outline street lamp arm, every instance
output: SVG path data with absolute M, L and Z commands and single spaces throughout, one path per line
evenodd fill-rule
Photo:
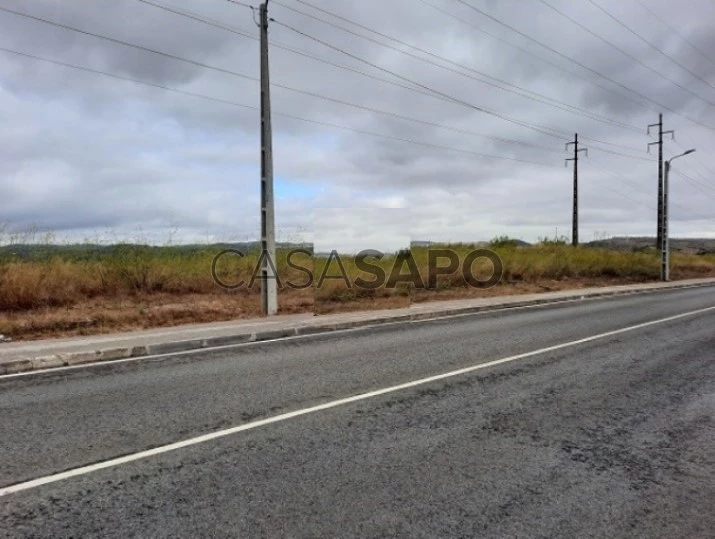
M 696 150 L 694 149 L 690 149 L 680 154 L 675 156 L 668 160 L 668 163 L 670 163 L 674 160 L 681 157 L 694 153 Z

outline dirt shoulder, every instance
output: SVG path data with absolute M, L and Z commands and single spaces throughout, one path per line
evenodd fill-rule
M 259 295 L 215 293 L 188 294 L 154 293 L 133 295 L 122 297 L 97 297 L 65 307 L 48 307 L 10 312 L 0 312 L 0 332 L 16 341 L 34 340 L 57 337 L 67 337 L 176 326 L 185 324 L 218 322 L 261 317 Z M 544 280 L 533 283 L 523 282 L 502 284 L 490 289 L 461 288 L 413 291 L 408 297 L 395 295 L 364 297 L 321 296 L 310 289 L 302 291 L 288 290 L 280 296 L 280 314 L 314 313 L 319 314 L 386 309 L 406 307 L 413 302 L 426 302 L 473 298 L 505 296 L 639 283 L 643 280 L 623 279 L 589 279 Z

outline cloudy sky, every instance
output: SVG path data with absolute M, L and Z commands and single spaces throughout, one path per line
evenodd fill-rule
M 572 173 L 563 145 L 577 133 L 590 154 L 580 162 L 581 238 L 654 234 L 657 181 L 656 152 L 646 153 L 646 127 L 664 113 L 666 128 L 676 130 L 676 141 L 666 140 L 666 158 L 694 146 L 699 152 L 676 162 L 671 180 L 672 234 L 715 238 L 715 4 L 711 1 L 611 0 L 271 0 L 271 57 L 277 228 L 281 240 L 315 241 L 319 249 L 363 247 L 392 248 L 413 240 L 458 241 L 481 240 L 504 234 L 529 240 L 571 234 Z M 100 240 L 203 241 L 256 239 L 259 229 L 259 34 L 250 7 L 221 0 L 2 0 L 0 7 L 144 48 L 140 49 L 0 10 L 0 222 L 14 231 L 35 228 L 63 238 Z M 103 72 L 81 71 L 38 58 Z

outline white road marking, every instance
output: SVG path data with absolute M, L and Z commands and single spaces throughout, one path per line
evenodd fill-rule
M 304 339 L 308 340 L 326 335 L 339 334 L 374 328 L 389 325 L 387 324 L 380 324 L 369 327 L 365 326 L 305 335 L 298 335 L 258 341 L 254 341 L 225 345 L 207 347 L 181 351 L 150 355 L 140 356 L 116 360 L 98 361 L 90 363 L 51 368 L 4 375 L 0 375 L 0 381 L 7 379 L 52 373 L 97 367 L 107 367 L 125 363 L 151 360 L 197 354 L 204 352 L 212 352 L 260 345 L 281 342 Z
M 129 463 L 218 439 L 242 432 L 285 421 L 307 415 L 384 395 L 459 376 L 495 366 L 560 350 L 653 326 L 714 311 L 715 306 L 705 308 L 596 335 L 480 364 L 417 380 L 360 394 L 345 398 L 251 422 L 245 424 L 117 458 L 70 470 L 5 487 L 0 489 L 0 497 L 36 488 L 48 484 L 89 474 L 101 470 Z
M 625 296 L 688 290 L 701 286 L 689 286 L 675 289 L 670 288 L 641 291 L 628 291 L 608 296 L 603 296 L 571 298 L 530 305 L 489 309 L 473 312 L 439 315 L 429 318 L 404 321 L 388 322 L 338 330 L 327 330 L 323 332 L 313 334 L 284 337 L 273 339 L 216 346 L 173 352 L 106 361 L 101 361 L 83 364 L 29 371 L 19 373 L 0 375 L 0 381 L 8 379 L 98 367 L 106 367 L 126 363 L 175 357 L 196 354 L 203 352 L 211 352 L 297 340 L 308 340 L 329 335 L 336 335 L 398 325 L 428 323 L 437 321 L 468 317 L 484 316 L 509 311 L 529 310 L 589 301 L 604 301 L 621 299 Z

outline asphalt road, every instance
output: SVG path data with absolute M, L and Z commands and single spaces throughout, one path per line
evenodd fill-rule
M 10 537 L 37 536 L 191 537 L 204 536 L 328 537 L 337 536 L 714 537 L 715 523 L 715 309 L 624 331 L 620 330 L 715 306 L 714 287 L 632 296 L 388 326 L 181 356 L 0 379 L 0 488 L 155 448 L 245 424 L 256 428 L 144 458 L 0 496 L 0 534 Z M 256 421 L 504 358 L 510 361 L 263 425 Z

